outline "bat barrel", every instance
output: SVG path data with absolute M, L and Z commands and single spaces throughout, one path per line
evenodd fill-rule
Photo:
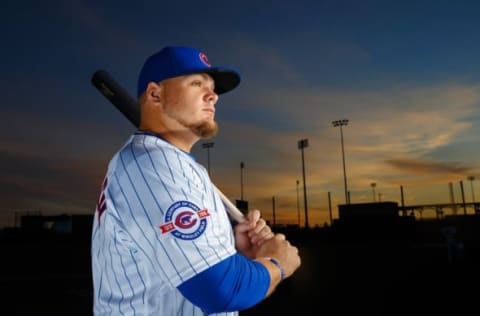
M 97 70 L 92 76 L 91 81 L 94 86 L 108 99 L 115 105 L 119 111 L 125 115 L 130 121 L 134 126 L 138 127 L 140 122 L 140 113 L 137 101 L 119 84 L 115 81 L 111 75 L 105 70 Z

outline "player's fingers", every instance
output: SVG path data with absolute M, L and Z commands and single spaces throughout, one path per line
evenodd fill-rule
M 251 222 L 255 223 L 260 219 L 261 215 L 260 211 L 256 209 L 249 211 L 247 215 L 247 219 Z
M 286 240 L 286 236 L 285 235 L 281 233 L 278 233 L 274 236 L 277 238 L 282 240 Z
M 257 236 L 261 236 L 271 232 L 271 228 L 266 224 L 265 220 L 261 219 L 257 222 L 257 223 L 253 230 L 252 229 L 249 233 L 249 237 L 253 238 L 253 237 Z
M 254 224 L 248 220 L 245 221 L 241 223 L 237 223 L 239 224 L 235 225 L 235 232 L 238 233 L 245 233 L 251 231 L 254 226 L 253 226 Z
M 253 243 L 256 243 L 261 240 L 264 240 L 272 238 L 274 235 L 269 226 L 265 225 L 263 225 L 261 229 L 257 232 L 254 233 L 250 235 L 252 244 Z
M 267 233 L 258 238 L 254 241 L 252 241 L 252 243 L 257 245 L 258 246 L 262 245 L 264 242 L 272 238 L 274 238 L 275 234 L 271 231 Z
M 270 229 L 267 225 L 265 220 L 260 218 L 256 223 L 255 227 L 254 228 L 250 234 L 252 236 L 259 233 L 267 227 L 270 231 Z

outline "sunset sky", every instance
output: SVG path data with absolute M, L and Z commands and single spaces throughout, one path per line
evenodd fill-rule
M 271 219 L 274 198 L 277 221 L 284 223 L 297 223 L 297 179 L 300 183 L 300 209 L 303 223 L 303 198 L 301 153 L 297 146 L 299 139 L 309 139 L 309 146 L 304 150 L 310 224 L 329 222 L 328 191 L 332 197 L 333 217 L 337 217 L 337 205 L 345 202 L 340 135 L 340 128 L 332 125 L 333 120 L 348 119 L 350 123 L 343 128 L 347 181 L 352 203 L 376 200 L 400 202 L 400 185 L 404 188 L 405 204 L 450 203 L 449 183 L 453 183 L 456 202 L 460 201 L 460 180 L 464 184 L 466 201 L 480 200 L 480 2 L 431 0 L 379 1 L 330 0 L 294 1 L 109 1 L 55 0 L 50 1 L 8 1 L 1 5 L 2 62 L 0 114 L 4 122 L 0 127 L 0 223 L 11 223 L 12 212 L 41 211 L 45 213 L 93 213 L 100 185 L 110 158 L 135 129 L 91 84 L 89 79 L 96 69 L 107 69 L 133 96 L 139 69 L 145 58 L 165 46 L 184 45 L 203 49 L 212 64 L 235 67 L 242 74 L 242 81 L 237 89 L 221 96 L 215 115 L 221 129 L 210 151 L 211 176 L 214 182 L 233 201 L 241 198 L 241 162 L 243 162 L 244 199 Z M 207 167 L 207 151 L 198 142 L 191 152 Z M 376 183 L 374 193 L 370 183 Z

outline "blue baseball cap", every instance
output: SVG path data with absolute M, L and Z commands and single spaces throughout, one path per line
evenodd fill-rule
M 215 83 L 215 93 L 220 94 L 230 91 L 235 88 L 240 82 L 240 76 L 238 72 L 232 68 L 220 66 L 213 67 L 210 63 L 206 54 L 198 49 L 189 47 L 177 47 L 169 46 L 164 48 L 160 51 L 147 58 L 140 72 L 138 79 L 137 92 L 137 96 L 140 96 L 146 89 L 149 82 L 159 82 L 166 79 L 189 74 L 200 73 L 207 73 L 212 77 Z

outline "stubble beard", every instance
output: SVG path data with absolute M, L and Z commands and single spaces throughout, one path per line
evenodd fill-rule
M 209 122 L 209 121 L 196 124 L 187 124 L 189 123 L 179 121 L 182 125 L 188 128 L 196 135 L 201 138 L 206 139 L 210 138 L 214 136 L 215 136 L 218 131 L 218 124 L 214 121 Z
M 178 115 L 172 111 L 166 110 L 165 112 L 169 117 L 173 119 L 199 137 L 205 139 L 211 138 L 217 134 L 219 128 L 217 122 L 213 120 L 209 121 L 205 121 L 198 123 L 189 123 Z

